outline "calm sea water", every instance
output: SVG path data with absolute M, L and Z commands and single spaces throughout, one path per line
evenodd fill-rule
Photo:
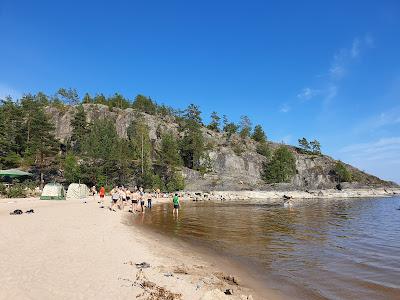
M 173 218 L 171 205 L 156 206 L 142 218 L 138 218 L 136 222 L 161 233 L 206 246 L 223 255 L 229 255 L 264 281 L 266 285 L 280 290 L 291 298 L 302 299 L 400 299 L 400 209 L 400 197 L 395 198 L 323 200 L 306 201 L 290 209 L 266 204 L 252 204 L 248 201 L 226 202 L 192 202 L 183 204 L 178 218 Z

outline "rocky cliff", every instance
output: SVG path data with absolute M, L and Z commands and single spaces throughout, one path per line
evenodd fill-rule
M 336 187 L 337 183 L 332 173 L 336 161 L 328 156 L 321 156 L 301 154 L 295 147 L 290 147 L 296 158 L 296 174 L 290 183 L 274 184 L 267 185 L 261 178 L 261 170 L 266 158 L 256 152 L 256 144 L 251 138 L 244 141 L 239 137 L 234 135 L 229 139 L 222 133 L 211 131 L 204 127 L 203 134 L 207 144 L 210 168 L 209 172 L 202 174 L 197 171 L 185 168 L 182 170 L 186 179 L 186 189 L 191 190 L 291 190 L 323 189 Z M 84 104 L 84 108 L 89 122 L 96 119 L 111 119 L 115 121 L 117 133 L 121 138 L 127 138 L 127 127 L 137 115 L 136 111 L 130 108 L 123 110 L 115 108 L 111 110 L 105 105 Z M 72 130 L 70 123 L 76 110 L 76 107 L 67 107 L 63 110 L 48 106 L 47 111 L 55 125 L 56 136 L 61 142 L 65 142 L 71 135 Z M 171 116 L 160 117 L 142 113 L 150 129 L 150 138 L 155 148 L 160 145 L 160 133 L 166 130 L 172 131 L 179 136 L 178 125 Z M 365 173 L 351 166 L 347 165 L 353 176 L 355 182 L 345 185 L 353 187 L 378 186 L 394 186 L 393 183 L 384 181 L 374 176 Z M 268 142 L 271 149 L 277 148 L 280 144 Z

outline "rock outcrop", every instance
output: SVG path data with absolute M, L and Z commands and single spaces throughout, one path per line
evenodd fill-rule
M 210 168 L 209 172 L 202 174 L 197 171 L 185 168 L 182 170 L 186 179 L 186 188 L 193 191 L 200 190 L 228 190 L 232 191 L 245 190 L 291 190 L 324 189 L 336 188 L 337 183 L 332 173 L 336 161 L 328 156 L 321 156 L 301 154 L 295 147 L 291 147 L 296 159 L 296 174 L 290 183 L 274 184 L 267 185 L 261 178 L 261 173 L 265 157 L 256 152 L 256 143 L 250 139 L 242 140 L 237 136 L 232 136 L 229 140 L 224 134 L 209 130 L 204 127 L 203 132 L 207 145 Z M 98 119 L 111 119 L 115 122 L 118 135 L 123 138 L 127 138 L 127 129 L 130 124 L 137 116 L 138 112 L 130 108 L 123 110 L 115 108 L 111 110 L 105 105 L 83 104 L 84 109 L 87 115 L 88 122 Z M 63 110 L 52 107 L 47 107 L 47 112 L 55 126 L 55 135 L 62 143 L 66 142 L 71 135 L 72 130 L 70 123 L 77 108 L 68 106 Z M 155 148 L 160 145 L 160 133 L 167 130 L 179 135 L 178 125 L 172 116 L 156 116 L 140 113 L 145 118 L 150 130 L 150 138 Z M 351 187 L 380 187 L 384 186 L 391 187 L 396 185 L 360 171 L 354 167 L 347 165 L 358 181 L 347 185 Z M 279 144 L 269 142 L 269 146 L 273 149 L 279 147 Z

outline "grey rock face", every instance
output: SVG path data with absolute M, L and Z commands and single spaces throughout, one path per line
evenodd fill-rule
M 237 136 L 233 136 L 229 141 L 224 134 L 211 131 L 203 127 L 202 131 L 207 144 L 211 145 L 208 153 L 211 171 L 205 174 L 201 174 L 197 171 L 183 168 L 182 172 L 186 180 L 186 188 L 193 191 L 198 190 L 257 190 L 280 189 L 312 189 L 333 188 L 337 185 L 331 173 L 336 161 L 326 156 L 315 156 L 300 154 L 293 149 L 296 159 L 296 174 L 290 184 L 280 184 L 266 185 L 261 178 L 262 167 L 266 159 L 255 151 L 256 143 L 250 139 L 243 141 Z M 127 138 L 127 128 L 140 113 L 150 128 L 150 137 L 155 147 L 159 147 L 161 140 L 160 132 L 170 131 L 178 136 L 178 126 L 172 117 L 155 116 L 138 112 L 130 108 L 123 110 L 114 108 L 111 112 L 106 105 L 83 104 L 84 109 L 87 115 L 88 122 L 92 122 L 97 119 L 110 119 L 114 121 L 118 135 L 123 138 Z M 66 142 L 71 135 L 72 130 L 70 123 L 76 111 L 76 107 L 68 107 L 63 111 L 53 107 L 48 107 L 47 112 L 55 126 L 56 137 L 62 142 Z M 375 177 L 364 173 L 353 167 L 348 166 L 357 176 L 360 182 L 352 184 L 357 186 L 370 185 L 391 185 L 391 183 L 385 182 Z M 272 149 L 278 148 L 279 144 L 270 143 Z M 234 149 L 240 146 L 240 153 Z

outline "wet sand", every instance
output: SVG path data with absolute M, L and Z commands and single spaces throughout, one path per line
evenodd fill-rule
M 0 299 L 182 299 L 281 299 L 279 293 L 253 290 L 239 282 L 238 286 L 228 275 L 237 276 L 223 261 L 215 262 L 204 253 L 197 252 L 181 243 L 173 243 L 130 225 L 131 213 L 119 211 L 115 212 L 100 208 L 97 199 L 89 198 L 85 204 L 82 200 L 54 201 L 45 201 L 34 198 L 25 199 L 0 199 L 0 246 L 2 259 L 0 261 L 0 282 L 1 288 Z M 34 214 L 9 215 L 15 209 L 27 210 L 34 209 Z M 134 264 L 143 262 L 150 263 L 150 268 L 138 269 Z M 234 295 L 227 296 L 222 292 L 231 289 Z

